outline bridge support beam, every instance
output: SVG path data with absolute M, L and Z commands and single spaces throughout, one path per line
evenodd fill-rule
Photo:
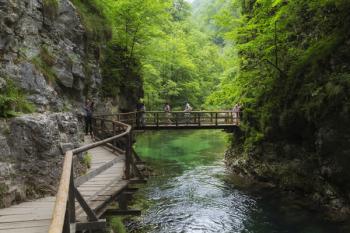
M 130 209 L 126 210 L 116 209 L 108 209 L 104 214 L 103 216 L 124 216 L 126 215 L 139 216 L 141 215 L 141 211 L 140 210 Z
M 81 222 L 76 223 L 75 229 L 77 232 L 82 231 L 94 231 L 98 230 L 102 232 L 105 232 L 106 230 L 106 221 L 105 219 L 101 219 L 101 220 L 90 222 L 83 223 Z

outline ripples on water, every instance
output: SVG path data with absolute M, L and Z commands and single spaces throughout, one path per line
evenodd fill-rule
M 288 218 L 282 215 L 286 213 L 280 212 L 279 203 L 242 192 L 223 179 L 227 175 L 223 161 L 223 154 L 226 146 L 224 133 L 220 132 L 200 131 L 202 132 L 186 132 L 180 136 L 175 132 L 160 132 L 144 135 L 138 138 L 137 149 L 140 153 L 153 168 L 158 175 L 150 178 L 149 182 L 141 190 L 136 198 L 136 203 L 142 201 L 149 201 L 149 208 L 143 210 L 142 216 L 128 223 L 129 232 L 137 233 L 171 233 L 175 232 L 212 233 L 332 233 L 343 232 L 334 225 L 315 219 L 309 213 L 288 211 Z M 201 147 L 200 143 L 206 145 Z

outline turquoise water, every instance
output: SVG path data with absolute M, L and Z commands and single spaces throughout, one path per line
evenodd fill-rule
M 228 233 L 341 233 L 350 232 L 339 224 L 329 223 L 319 218 L 316 214 L 296 207 L 277 198 L 271 194 L 259 194 L 241 190 L 229 181 L 230 175 L 224 164 L 224 152 L 227 145 L 227 134 L 220 131 L 201 130 L 197 131 L 171 131 L 149 132 L 137 136 L 137 143 L 134 147 L 140 155 L 153 168 L 152 175 L 147 184 L 142 187 L 135 197 L 134 207 L 143 209 L 142 217 L 133 218 L 127 225 L 129 232 L 138 233 L 171 233 L 179 232 L 185 233 L 189 232 Z

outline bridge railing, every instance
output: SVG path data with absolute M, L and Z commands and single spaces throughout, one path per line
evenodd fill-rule
M 78 155 L 91 149 L 101 146 L 106 146 L 113 147 L 118 153 L 125 153 L 125 178 L 129 179 L 132 172 L 136 173 L 137 169 L 133 163 L 132 154 L 132 139 L 131 126 L 121 122 L 102 119 L 104 118 L 93 118 L 95 134 L 100 137 L 105 133 L 112 136 L 107 138 L 103 137 L 100 141 L 86 145 L 76 149 L 66 152 L 64 159 L 63 168 L 55 203 L 52 217 L 52 221 L 49 228 L 49 233 L 72 233 L 78 230 L 84 230 L 84 223 L 77 223 L 75 213 L 75 201 L 79 201 L 78 202 L 87 215 L 89 222 L 99 224 L 98 218 L 95 212 L 88 205 L 77 188 L 77 181 L 74 177 L 74 155 Z M 98 173 L 94 174 L 94 176 L 100 174 L 103 170 Z
M 142 112 L 121 113 L 105 115 L 99 115 L 109 119 L 121 121 L 135 127 L 151 126 L 155 127 L 166 126 L 208 126 L 239 125 L 240 121 L 240 113 L 235 113 L 231 111 L 193 111 L 189 112 L 179 111 L 166 112 L 162 111 L 148 111 Z

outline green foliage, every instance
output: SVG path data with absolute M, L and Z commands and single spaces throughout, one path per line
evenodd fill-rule
M 199 26 L 194 26 L 191 15 L 191 5 L 185 0 L 137 0 L 133 1 L 125 0 L 116 1 L 108 0 L 99 1 L 95 0 L 72 0 L 78 9 L 89 34 L 91 48 L 98 51 L 103 73 L 103 81 L 102 90 L 103 96 L 112 97 L 122 94 L 136 93 L 130 98 L 136 101 L 143 96 L 142 85 L 146 94 L 145 99 L 148 109 L 161 108 L 165 101 L 169 101 L 173 107 L 182 108 L 185 101 L 189 101 L 198 109 L 204 105 L 205 99 L 219 82 L 218 78 L 224 70 L 223 66 L 224 61 L 221 55 L 221 47 L 216 45 L 211 37 L 201 31 Z
M 49 18 L 52 19 L 54 19 L 57 15 L 58 14 L 59 2 L 58 0 L 43 0 L 43 7 L 44 15 Z
M 121 217 L 110 217 L 108 223 L 109 221 L 110 228 L 111 228 L 113 232 L 122 233 L 126 233 L 127 231 L 125 227 L 123 222 L 123 218 Z
M 16 116 L 20 113 L 29 113 L 34 112 L 35 109 L 33 105 L 26 100 L 26 96 L 25 95 L 21 90 L 16 87 L 14 83 L 10 80 L 6 80 L 6 87 L 2 93 L 0 93 L 0 117 L 12 117 Z
M 246 134 L 246 148 L 252 148 L 258 143 L 263 141 L 286 140 L 290 142 L 306 145 L 315 145 L 314 136 L 318 129 L 324 124 L 338 118 L 341 112 L 346 117 L 349 95 L 348 88 L 350 68 L 347 61 L 349 49 L 345 42 L 349 40 L 348 29 L 350 25 L 350 4 L 347 0 L 301 1 L 260 0 L 252 1 L 234 0 L 223 12 L 214 17 L 217 27 L 225 41 L 226 46 L 232 44 L 231 51 L 228 56 L 231 70 L 227 69 L 217 89 L 207 100 L 208 104 L 227 106 L 235 102 L 243 102 L 245 107 L 243 128 Z M 271 65 L 276 63 L 276 48 L 275 39 L 277 43 L 278 66 L 285 74 L 281 73 Z M 237 13 L 237 9 L 241 9 L 241 14 Z

